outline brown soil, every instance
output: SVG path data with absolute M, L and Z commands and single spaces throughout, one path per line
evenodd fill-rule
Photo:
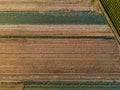
M 0 25 L 0 36 L 113 36 L 113 34 L 111 32 L 110 28 L 106 25 Z
M 56 0 L 33 0 L 35 1 L 31 0 L 0 0 L 0 11 L 43 11 L 56 10 L 67 9 L 65 8 L 72 10 L 96 10 L 96 6 L 92 4 L 89 0 L 66 0 L 62 1 L 58 0 L 60 1 Z
M 115 40 L 113 39 L 107 39 L 109 40 L 95 38 L 95 39 L 66 39 L 29 39 L 25 38 L 27 39 L 0 39 L 0 49 L 1 47 L 0 54 L 0 80 L 3 81 L 7 79 L 7 81 L 11 80 L 26 81 L 32 80 L 36 81 L 49 80 L 77 80 L 89 80 L 87 81 L 94 80 L 108 80 L 115 79 L 119 80 L 120 71 L 119 50 L 118 46 Z M 8 76 L 10 77 L 5 77 Z

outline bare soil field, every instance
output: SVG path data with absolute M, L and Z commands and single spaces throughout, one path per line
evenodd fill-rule
M 92 0 L 63 0 L 65 1 L 59 0 L 0 0 L 0 11 L 43 11 L 58 10 L 64 9 L 77 10 L 89 10 L 93 9 L 91 10 L 95 10 L 97 9 L 96 6 L 97 6 L 96 3 L 93 4 Z
M 31 38 L 13 38 L 5 39 L 7 38 L 3 38 L 1 39 L 0 40 L 0 49 L 1 47 L 0 54 L 0 81 L 2 82 L 7 81 L 5 82 L 19 81 L 17 82 L 24 81 L 64 81 L 70 80 L 75 81 L 114 81 L 114 80 L 118 81 L 120 80 L 119 75 L 120 77 L 120 73 L 119 50 L 117 42 L 113 39 L 94 38 L 90 38 L 64 39 L 55 38 L 53 39 L 48 38 L 50 39 L 35 38 L 37 39 Z
M 106 25 L 0 25 L 0 36 L 27 36 L 25 37 L 30 36 L 99 36 L 108 37 L 112 37 L 113 35 L 110 28 Z

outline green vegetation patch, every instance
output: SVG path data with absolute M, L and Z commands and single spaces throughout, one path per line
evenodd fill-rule
M 105 13 L 109 16 L 108 17 L 110 20 L 107 19 L 109 24 L 110 24 L 111 27 L 115 27 L 115 29 L 113 29 L 113 31 L 119 42 L 120 42 L 120 0 L 100 0 L 101 3 L 105 11 L 102 12 Z
M 30 83 L 25 83 L 25 85 L 24 90 L 120 90 L 120 83 L 116 83 L 110 82 L 112 83 L 108 82 L 110 83 L 106 82 L 46 82 L 36 83 L 32 83 L 28 82 Z
M 41 12 L 0 12 L 0 24 L 106 24 L 106 23 L 103 17 L 100 13 L 96 13 L 95 11 L 72 11 L 67 10 L 63 11 L 57 11 Z

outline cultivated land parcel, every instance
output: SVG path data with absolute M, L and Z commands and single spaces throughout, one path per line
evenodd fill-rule
M 10 87 L 13 90 L 37 90 L 41 89 L 50 90 L 59 90 L 63 89 L 68 90 L 68 89 L 73 90 L 85 89 L 86 90 L 98 90 L 98 88 L 105 90 L 109 89 L 110 90 L 119 90 L 120 86 L 119 87 L 120 77 L 120 56 L 119 45 L 114 37 L 114 36 L 101 13 L 95 6 L 97 3 L 90 0 L 16 0 L 0 0 L 0 61 L 0 82 L 6 82 L 0 84 L 0 90 L 9 90 Z
M 41 11 L 56 10 L 67 9 L 65 8 L 69 9 L 74 10 L 84 10 L 82 9 L 86 10 L 90 9 L 94 9 L 96 8 L 92 5 L 90 4 L 93 3 L 92 0 L 63 0 L 65 1 L 61 0 L 0 0 L 0 11 Z

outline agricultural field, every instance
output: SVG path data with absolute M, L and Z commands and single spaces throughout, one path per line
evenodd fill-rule
M 1 38 L 6 37 L 34 37 L 38 38 L 36 37 L 46 36 L 63 37 L 67 36 L 68 37 L 72 36 L 76 37 L 74 36 L 79 37 L 86 37 L 84 36 L 89 37 L 113 37 L 113 35 L 110 28 L 106 25 L 0 25 L 0 36 Z
M 63 11 L 57 11 L 41 12 L 0 12 L 0 24 L 4 24 L 2 25 L 7 24 L 44 24 L 42 25 L 47 24 L 78 24 L 82 25 L 86 24 L 88 25 L 93 24 L 97 24 L 102 25 L 106 24 L 106 22 L 102 15 L 100 13 L 93 11 L 67 11 L 61 10 Z
M 0 0 L 0 90 L 40 90 L 38 89 L 47 90 L 77 90 L 81 89 L 88 90 L 102 90 L 116 90 L 120 90 L 120 46 L 114 36 L 110 27 L 108 26 L 106 21 L 102 14 L 98 8 L 98 0 Z M 117 25 L 116 28 L 120 28 Z M 114 22 L 117 23 L 117 21 Z
M 0 0 L 0 11 L 44 11 L 59 10 L 64 9 L 77 10 L 81 10 L 85 9 L 83 10 L 89 10 L 87 9 L 91 10 L 95 10 L 98 9 L 94 6 L 97 6 L 97 3 L 94 3 L 94 0 Z
M 83 81 L 81 80 L 90 81 L 119 81 L 120 66 L 119 59 L 119 49 L 117 43 L 114 38 L 94 37 L 75 38 L 69 37 L 61 37 L 63 38 L 55 37 L 49 37 L 45 36 L 47 37 L 33 38 L 5 38 L 1 38 L 0 41 L 0 48 L 1 46 L 0 55 L 0 59 L 1 57 L 0 64 L 1 64 L 0 69 L 0 80 L 1 82 L 18 80 L 16 81 L 41 81 L 43 80 L 48 81 L 68 81 L 66 80 L 75 81 Z
M 110 0 L 112 1 L 108 0 L 104 1 L 105 0 L 100 0 L 101 4 L 101 9 L 104 14 L 104 15 L 107 19 L 107 20 L 113 31 L 113 32 L 115 35 L 119 43 L 120 43 L 120 11 L 119 13 L 120 5 L 120 1 L 118 0 L 114 1 Z

